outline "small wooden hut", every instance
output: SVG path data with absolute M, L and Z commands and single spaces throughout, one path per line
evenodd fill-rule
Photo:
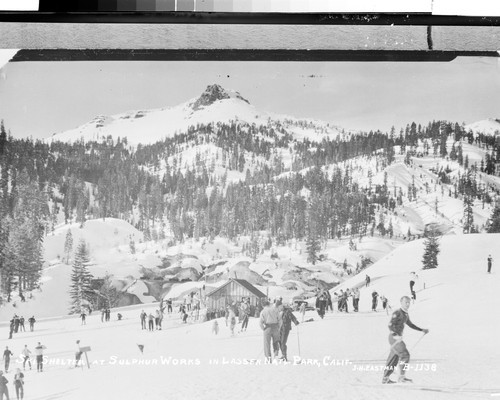
M 212 310 L 225 310 L 227 306 L 234 302 L 239 303 L 245 298 L 250 298 L 251 309 L 260 308 L 262 299 L 266 298 L 266 295 L 256 288 L 246 280 L 238 279 L 230 279 L 229 281 L 218 288 L 208 293 L 206 296 L 207 309 Z

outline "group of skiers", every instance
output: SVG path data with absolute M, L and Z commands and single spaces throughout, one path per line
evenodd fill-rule
M 14 376 L 14 381 L 13 381 L 16 394 L 18 400 L 22 400 L 24 396 L 24 375 L 18 367 Z M 3 398 L 5 394 L 6 399 L 9 400 L 9 391 L 7 385 L 9 381 L 4 375 L 3 371 L 0 371 L 0 399 L 4 400 Z
M 111 317 L 111 313 L 109 308 L 102 308 L 101 311 L 101 322 L 109 322 Z
M 140 314 L 141 329 L 151 331 L 158 330 L 162 330 L 162 323 L 164 312 L 164 307 L 161 306 L 160 308 L 156 310 L 154 315 L 150 312 L 148 315 L 143 309 Z
M 3 400 L 4 396 L 7 400 L 9 399 L 8 380 L 5 375 L 9 372 L 11 357 L 14 355 L 7 345 L 3 353 L 4 368 L 5 372 L 0 370 L 0 400 Z M 16 393 L 17 400 L 23 399 L 24 395 L 24 374 L 19 367 L 17 368 L 13 378 L 13 382 Z M 35 348 L 35 352 L 38 372 L 43 372 L 43 351 L 47 348 L 39 342 Z M 26 344 L 21 353 L 23 360 L 23 370 L 26 371 L 27 362 L 31 371 L 31 353 Z
M 19 317 L 16 313 L 10 321 L 9 328 L 9 339 L 12 339 L 13 334 L 19 332 L 26 331 L 25 326 L 25 320 L 23 316 Z M 30 330 L 31 331 L 35 330 L 34 329 L 34 325 L 36 321 L 34 317 L 35 316 L 33 316 L 28 319 Z

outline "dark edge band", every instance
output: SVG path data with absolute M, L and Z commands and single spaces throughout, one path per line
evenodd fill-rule
M 451 61 L 457 57 L 499 57 L 499 53 L 494 51 L 414 51 L 340 50 L 296 50 L 228 49 L 182 49 L 174 50 L 152 49 L 98 49 L 86 50 L 64 49 L 46 49 L 42 50 L 21 50 L 13 57 L 12 62 L 38 61 L 170 61 L 312 61 L 335 61 L 410 62 L 440 61 L 444 62 Z
M 242 24 L 325 25 L 380 25 L 453 26 L 500 26 L 500 17 L 439 16 L 427 13 L 401 14 L 391 13 L 373 14 L 351 14 L 347 13 L 339 14 L 317 13 L 252 13 L 188 12 L 107 12 L 59 11 L 52 12 L 48 11 L 31 12 L 18 12 L 6 11 L 0 12 L 0 22 L 53 23 L 94 23 L 161 24 Z M 44 9 L 42 0 L 40 10 Z M 62 6 L 67 3 L 61 2 Z

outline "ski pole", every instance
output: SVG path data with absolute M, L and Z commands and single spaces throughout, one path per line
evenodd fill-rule
M 298 325 L 296 326 L 297 330 L 296 328 L 297 333 L 298 349 L 299 357 L 301 357 L 300 342 L 299 333 L 299 329 Z
M 411 350 L 413 350 L 417 345 L 424 337 L 426 334 L 425 332 L 417 341 L 412 347 Z

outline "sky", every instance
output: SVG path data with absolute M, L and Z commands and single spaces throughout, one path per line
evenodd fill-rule
M 348 129 L 377 130 L 388 131 L 393 125 L 398 129 L 413 121 L 424 124 L 432 120 L 441 119 L 469 123 L 488 118 L 500 118 L 500 66 L 498 59 L 464 57 L 448 63 L 381 62 L 217 62 L 151 61 L 10 62 L 0 70 L 0 118 L 14 137 L 44 138 L 79 126 L 99 115 L 111 115 L 131 110 L 159 108 L 174 106 L 199 96 L 209 84 L 217 83 L 228 89 L 236 90 L 259 110 L 298 117 L 323 120 Z

